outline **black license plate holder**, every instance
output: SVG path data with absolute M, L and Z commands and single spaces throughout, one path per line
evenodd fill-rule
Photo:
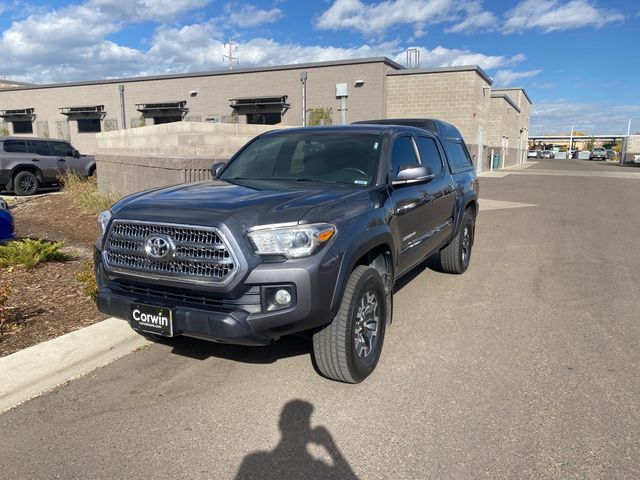
M 155 305 L 151 305 L 139 303 L 133 303 L 130 308 L 130 321 L 132 328 L 139 331 L 169 337 L 174 336 L 173 327 L 173 311 L 169 308 Z

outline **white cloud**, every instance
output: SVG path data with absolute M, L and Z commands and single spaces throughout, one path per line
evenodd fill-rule
M 498 18 L 493 13 L 486 11 L 482 8 L 481 2 L 477 1 L 472 1 L 462 6 L 466 13 L 466 18 L 460 22 L 445 30 L 448 33 L 477 33 L 483 31 L 492 31 L 497 29 L 499 22 Z
M 532 105 L 531 124 L 530 130 L 532 135 L 540 135 L 546 133 L 554 134 L 558 132 L 569 131 L 572 125 L 578 130 L 585 131 L 589 134 L 626 134 L 628 120 L 632 117 L 632 125 L 640 125 L 640 104 L 617 105 L 603 104 L 570 103 L 565 100 L 547 100 L 536 102 Z
M 609 23 L 616 22 L 624 20 L 624 16 L 615 10 L 600 8 L 593 1 L 587 0 L 572 0 L 565 3 L 558 0 L 523 0 L 517 6 L 506 13 L 506 20 L 502 27 L 503 33 L 521 32 L 527 30 L 539 30 L 545 33 L 579 28 L 591 26 L 598 29 Z
M 366 4 L 360 0 L 335 0 L 329 9 L 325 11 L 316 19 L 315 24 L 317 28 L 327 30 L 355 29 L 366 35 L 373 34 L 381 34 L 393 26 L 398 25 L 434 24 L 446 21 L 456 20 L 459 11 L 458 2 L 451 0 L 386 0 L 372 4 Z
M 459 66 L 466 65 L 478 65 L 484 69 L 493 69 L 518 63 L 525 59 L 524 54 L 518 54 L 511 57 L 490 55 L 462 49 L 450 49 L 442 46 L 438 46 L 430 50 L 423 47 L 416 47 L 420 52 L 420 67 L 432 67 Z M 393 59 L 399 63 L 404 63 L 406 55 L 404 49 L 392 56 Z
M 522 71 L 514 71 L 507 69 L 502 70 L 498 70 L 495 75 L 493 79 L 496 86 L 509 86 L 513 84 L 516 80 L 533 77 L 539 74 L 543 70 L 537 69 L 538 70 Z
M 183 14 L 203 7 L 212 2 L 209 0 L 130 0 L 126 1 L 120 0 L 89 0 L 86 4 L 87 7 L 104 14 L 113 20 L 119 20 L 131 22 L 157 21 L 155 22 L 174 21 Z
M 31 14 L 23 20 L 14 22 L 0 37 L 0 49 L 3 53 L 3 67 L 14 79 L 40 83 L 199 71 L 223 68 L 224 43 L 228 34 L 228 26 L 217 17 L 205 22 L 183 25 L 160 24 L 150 38 L 148 48 L 129 48 L 109 39 L 111 35 L 128 26 L 158 13 L 144 8 L 167 6 L 167 11 L 184 12 L 203 4 L 204 0 L 175 0 L 175 5 L 169 7 L 166 0 L 136 0 L 131 6 L 131 19 L 117 21 L 112 9 L 123 4 L 114 0 L 89 0 L 86 4 L 73 5 L 52 11 Z M 241 67 L 322 61 L 377 56 L 386 56 L 404 64 L 406 46 L 398 40 L 384 42 L 380 41 L 345 47 L 283 43 L 273 39 L 249 37 L 244 39 L 240 34 L 238 55 Z M 454 49 L 438 46 L 432 49 L 420 47 L 422 67 L 452 66 L 477 64 L 486 69 L 506 68 L 526 59 L 523 54 L 508 56 L 487 54 L 467 49 Z M 282 14 L 278 9 L 260 10 L 250 5 L 245 5 L 246 12 L 260 19 L 259 23 L 273 20 Z M 415 23 L 416 37 L 425 34 L 422 23 Z
M 283 12 L 278 8 L 274 8 L 267 10 L 259 9 L 253 5 L 247 4 L 236 11 L 234 6 L 230 5 L 226 6 L 227 15 L 226 19 L 229 24 L 244 28 L 251 27 L 255 27 L 267 23 L 272 23 L 283 17 Z

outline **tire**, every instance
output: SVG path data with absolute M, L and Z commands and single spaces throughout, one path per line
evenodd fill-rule
M 380 359 L 391 300 L 391 293 L 386 299 L 383 280 L 377 270 L 369 266 L 359 266 L 352 273 L 348 279 L 340 308 L 332 322 L 320 331 L 313 335 L 313 353 L 316 366 L 321 374 L 330 379 L 347 383 L 360 383 L 372 373 Z M 363 328 L 362 319 L 367 323 L 374 328 Z
M 40 183 L 35 174 L 29 171 L 21 171 L 16 174 L 13 179 L 13 187 L 14 193 L 18 196 L 27 196 L 35 194 L 37 191 Z
M 440 264 L 444 273 L 461 274 L 465 272 L 469 266 L 474 239 L 475 231 L 475 217 L 472 210 L 468 208 L 465 210 L 459 231 L 449 244 L 440 251 Z

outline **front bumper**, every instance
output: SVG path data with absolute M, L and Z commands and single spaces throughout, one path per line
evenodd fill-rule
M 330 322 L 332 318 L 330 307 L 339 267 L 339 263 L 335 257 L 328 253 L 322 256 L 276 263 L 262 263 L 249 272 L 242 284 L 247 291 L 258 292 L 261 300 L 243 304 L 245 297 L 225 298 L 224 294 L 218 295 L 204 289 L 185 289 L 183 284 L 178 288 L 160 285 L 152 280 L 135 279 L 137 287 L 125 291 L 117 286 L 125 282 L 131 284 L 132 280 L 120 275 L 115 276 L 105 271 L 102 265 L 100 252 L 97 248 L 94 255 L 99 291 L 97 302 L 100 312 L 131 322 L 130 313 L 133 304 L 146 304 L 172 309 L 174 335 L 183 335 L 217 342 L 244 345 L 266 345 L 285 335 L 313 329 Z M 267 288 L 278 285 L 290 286 L 294 293 L 292 306 L 272 311 L 265 307 L 264 296 Z M 205 296 L 217 303 L 204 305 L 193 300 L 195 294 Z M 162 288 L 171 290 L 171 295 L 162 292 Z M 186 293 L 180 296 L 174 293 L 179 291 Z

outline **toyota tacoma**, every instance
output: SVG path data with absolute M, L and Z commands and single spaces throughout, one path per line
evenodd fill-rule
M 469 266 L 478 208 L 478 183 L 470 156 L 458 130 L 445 122 L 428 120 L 426 129 L 402 125 L 371 124 L 278 130 L 255 137 L 226 163 L 212 165 L 212 180 L 155 189 L 129 195 L 98 216 L 100 235 L 95 247 L 95 267 L 99 290 L 98 307 L 104 313 L 127 320 L 139 333 L 156 337 L 190 336 L 217 342 L 246 345 L 266 345 L 286 335 L 305 332 L 312 336 L 314 361 L 320 373 L 331 379 L 351 383 L 361 382 L 374 370 L 380 358 L 386 327 L 391 324 L 394 286 L 398 279 L 435 253 L 444 272 L 462 274 Z

